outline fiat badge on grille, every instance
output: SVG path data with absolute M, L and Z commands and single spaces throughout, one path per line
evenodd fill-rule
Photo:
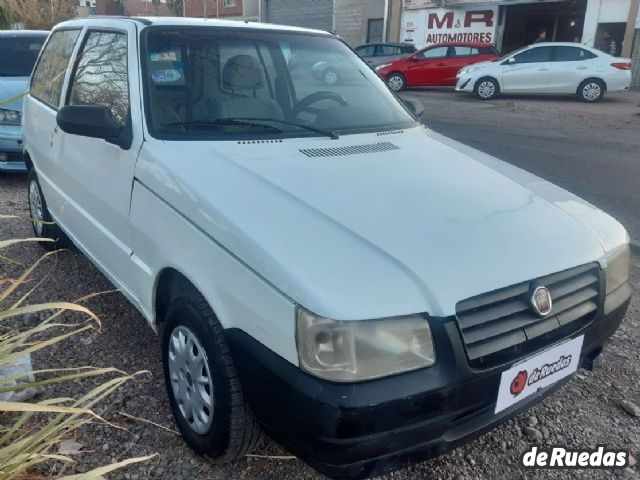
M 542 317 L 546 316 L 551 312 L 552 308 L 552 302 L 551 295 L 547 287 L 539 286 L 535 288 L 531 297 L 531 305 L 535 313 Z

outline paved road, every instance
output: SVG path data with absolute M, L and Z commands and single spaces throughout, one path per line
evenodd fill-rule
M 593 203 L 619 219 L 627 228 L 632 238 L 640 241 L 640 109 L 638 92 L 625 92 L 609 95 L 601 104 L 583 104 L 573 98 L 505 97 L 483 103 L 470 96 L 442 90 L 413 90 L 404 94 L 419 98 L 425 106 L 424 122 L 436 131 L 498 157 L 553 182 Z

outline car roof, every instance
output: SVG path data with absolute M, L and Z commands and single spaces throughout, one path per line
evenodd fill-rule
M 488 47 L 494 47 L 493 43 L 471 42 L 441 42 L 439 43 L 435 43 L 430 45 L 424 48 L 429 48 L 439 46 L 458 46 L 479 47 L 485 48 Z
M 406 42 L 369 42 L 371 43 L 366 43 L 359 46 L 355 48 L 358 48 L 366 46 L 377 46 L 381 45 L 386 46 L 394 46 L 401 47 L 414 46 L 413 44 Z
M 586 48 L 590 48 L 585 45 L 580 43 L 574 42 L 539 42 L 529 45 L 530 46 L 536 46 L 534 47 L 543 46 L 568 46 Z
M 228 28 L 242 28 L 255 30 L 255 29 L 267 31 L 293 32 L 313 34 L 332 35 L 330 32 L 299 27 L 279 25 L 238 20 L 209 19 L 185 17 L 161 17 L 139 16 L 134 17 L 116 16 L 91 16 L 85 18 L 66 21 L 56 25 L 56 28 L 66 28 L 76 26 L 80 27 L 89 24 L 95 25 L 100 24 L 111 25 L 124 22 L 129 23 L 133 22 L 147 26 L 151 25 L 184 27 L 193 26 L 206 26 Z
M 0 35 L 2 37 L 7 37 L 12 36 L 10 37 L 25 36 L 39 36 L 46 37 L 50 32 L 43 30 L 1 30 Z

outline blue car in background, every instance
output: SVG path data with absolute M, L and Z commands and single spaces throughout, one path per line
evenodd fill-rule
M 31 73 L 42 46 L 49 33 L 45 31 L 13 30 L 9 31 L 0 31 L 0 173 L 6 171 L 27 171 L 22 157 L 22 140 L 21 115 L 23 99 L 22 95 L 28 88 Z

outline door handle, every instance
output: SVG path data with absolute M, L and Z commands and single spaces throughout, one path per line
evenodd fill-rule
M 537 69 L 539 71 L 548 71 L 549 69 L 550 68 L 542 67 Z
M 589 68 L 590 67 L 584 66 L 578 66 L 577 69 L 580 70 L 585 70 Z

